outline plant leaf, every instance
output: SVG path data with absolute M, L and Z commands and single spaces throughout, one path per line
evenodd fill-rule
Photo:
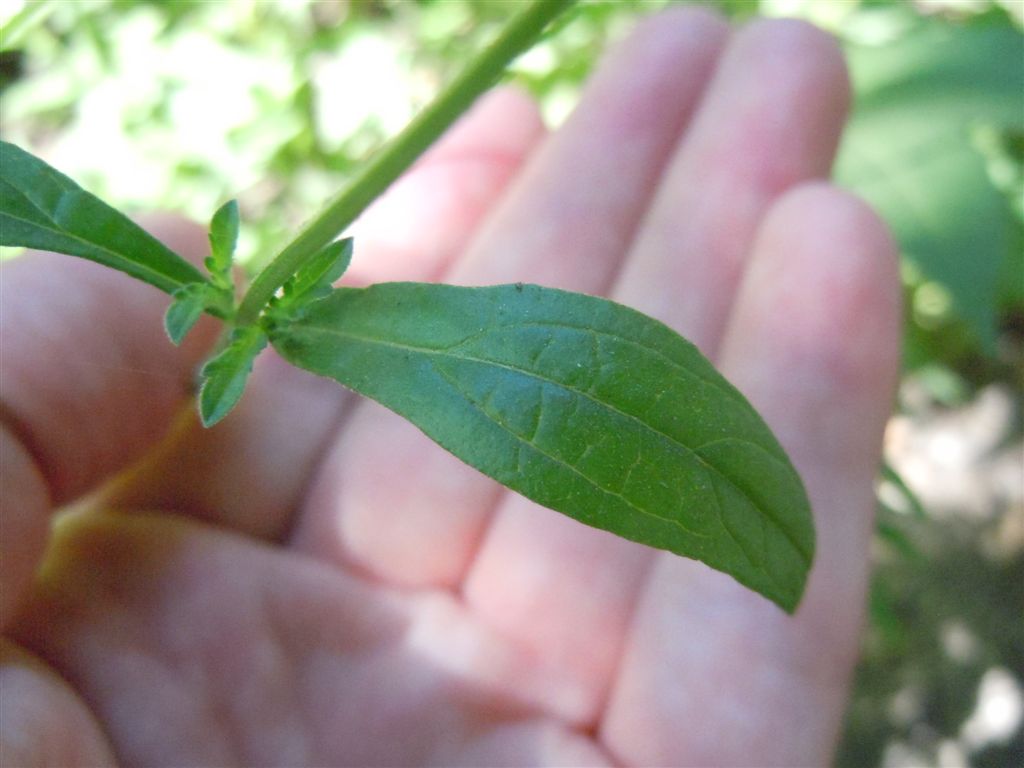
M 836 167 L 836 178 L 866 198 L 890 225 L 904 253 L 920 266 L 925 275 L 945 286 L 952 298 L 954 307 L 986 348 L 994 346 L 996 289 L 999 270 L 1009 248 L 1014 215 L 1004 196 L 995 189 L 987 175 L 985 157 L 970 144 L 972 126 L 983 124 L 1024 129 L 1024 36 L 1010 24 L 979 23 L 966 25 L 926 21 L 897 42 L 886 46 L 848 46 L 847 53 L 856 95 L 854 114 L 844 133 L 843 145 Z
M 191 283 L 176 290 L 172 295 L 174 300 L 169 306 L 164 317 L 164 327 L 170 339 L 176 346 L 180 343 L 205 311 L 222 318 L 229 318 L 231 307 L 231 295 L 227 291 L 212 284 L 205 283 Z
M 929 517 L 918 495 L 909 487 L 904 479 L 892 466 L 887 460 L 883 460 L 878 472 L 881 479 L 892 484 L 903 497 L 913 517 L 919 520 L 925 520 Z
M 187 333 L 196 323 L 206 307 L 209 284 L 203 283 L 192 283 L 176 290 L 172 295 L 174 300 L 169 306 L 164 317 L 164 328 L 174 345 L 179 345 Z
M 207 268 L 218 283 L 223 286 L 232 286 L 231 273 L 231 268 L 239 234 L 239 214 L 237 200 L 230 200 L 218 209 L 212 218 L 208 235 L 211 248 L 211 255 L 206 261 Z
M 225 417 L 239 401 L 256 357 L 267 344 L 267 336 L 257 325 L 233 330 L 228 344 L 220 353 L 205 364 L 200 374 L 202 382 L 199 398 L 200 417 L 204 426 L 210 427 Z
M 38 158 L 10 143 L 0 141 L 0 245 L 36 248 L 86 258 L 127 273 L 169 293 L 186 284 L 204 280 L 199 271 L 125 216 L 86 191 Z
M 690 343 L 660 323 L 626 307 L 598 298 L 522 284 L 482 288 L 391 282 L 362 289 L 342 288 L 271 330 L 271 343 L 291 363 L 334 379 L 398 412 L 459 458 L 526 497 L 592 525 L 640 542 L 704 561 L 792 611 L 800 599 L 813 555 L 814 535 L 808 500 L 796 471 L 760 416 Z
M 353 251 L 353 238 L 346 238 L 328 244 L 308 260 L 284 286 L 282 306 L 290 307 L 309 299 L 316 298 L 322 292 L 328 291 L 336 280 L 340 278 L 350 264 Z

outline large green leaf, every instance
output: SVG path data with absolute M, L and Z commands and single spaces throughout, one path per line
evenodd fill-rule
M 759 415 L 692 345 L 662 324 L 631 309 L 603 299 L 526 285 L 471 288 L 415 283 L 389 283 L 362 289 L 342 288 L 271 330 L 271 342 L 294 365 L 331 377 L 399 413 L 462 460 L 527 497 L 588 524 L 652 546 L 704 561 L 792 611 L 800 599 L 813 555 L 814 535 L 807 498 L 797 473 Z
M 856 93 L 855 120 L 863 117 L 863 113 L 885 111 L 911 113 L 926 105 L 936 112 L 929 117 L 966 123 L 978 120 L 1007 125 L 1019 125 L 1023 121 L 1021 83 L 1024 73 L 1024 36 L 1009 21 L 983 20 L 968 23 L 918 19 L 913 26 L 894 41 L 881 45 L 847 45 L 846 52 Z
M 170 293 L 184 285 L 205 280 L 200 272 L 125 216 L 81 188 L 73 181 L 38 158 L 7 142 L 0 142 L 0 245 L 37 248 L 86 258 L 127 273 Z
M 881 47 L 850 47 L 847 51 L 856 94 L 856 105 L 836 168 L 837 178 L 870 201 L 891 226 L 904 253 L 917 263 L 928 277 L 943 284 L 951 294 L 956 309 L 983 342 L 990 345 L 994 338 L 995 292 L 1001 261 L 1006 257 L 1013 219 L 1005 198 L 989 183 L 984 157 L 971 144 L 971 131 L 977 124 L 1024 128 L 1024 36 L 1008 24 L 985 23 L 965 26 L 936 21 L 922 24 L 897 42 Z

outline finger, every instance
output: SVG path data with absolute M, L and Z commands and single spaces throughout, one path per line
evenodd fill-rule
M 721 368 L 764 414 L 804 477 L 815 513 L 817 552 L 807 591 L 795 616 L 786 616 L 763 598 L 693 561 L 661 555 L 635 618 L 632 635 L 601 729 L 602 738 L 621 761 L 642 764 L 789 765 L 829 763 L 845 699 L 847 680 L 856 656 L 865 589 L 867 554 L 874 507 L 872 484 L 899 366 L 900 292 L 894 247 L 881 223 L 862 203 L 825 184 L 795 189 L 775 206 L 763 226 L 724 341 Z
M 542 714 L 546 709 L 572 713 L 579 696 L 562 678 L 537 668 L 531 655 L 478 622 L 453 595 L 424 592 L 404 594 L 218 528 L 171 516 L 98 514 L 67 517 L 55 534 L 51 556 L 11 634 L 46 661 L 89 703 L 123 765 L 348 765 L 598 765 L 603 761 L 584 735 Z
M 95 263 L 52 254 L 31 254 L 4 264 L 0 273 L 0 342 L 4 354 L 0 373 L 0 416 L 3 420 L 0 509 L 0 627 L 6 623 L 35 566 L 47 536 L 50 509 L 81 496 L 136 459 L 160 438 L 190 391 L 193 372 L 217 328 L 211 323 L 202 323 L 180 349 L 168 343 L 160 320 L 168 299 L 154 289 Z M 179 252 L 201 252 L 202 232 L 178 232 L 168 242 Z M 154 233 L 161 238 L 170 234 L 166 221 L 155 222 Z
M 721 64 L 690 135 L 674 157 L 613 294 L 616 299 L 668 323 L 708 354 L 714 354 L 756 230 L 765 211 L 782 192 L 803 180 L 828 176 L 847 110 L 849 87 L 841 52 L 832 37 L 801 21 L 769 20 L 756 22 L 738 32 Z
M 351 396 L 335 383 L 289 365 L 270 348 L 257 359 L 240 402 L 225 419 L 210 429 L 201 426 L 194 406 L 181 411 L 171 432 L 160 445 L 107 490 L 101 502 L 110 509 L 159 511 L 198 518 L 267 540 L 280 540 L 289 529 L 292 513 L 303 496 L 313 469 Z
M 465 119 L 357 225 L 358 250 L 365 254 L 362 267 L 354 263 L 355 283 L 387 279 L 426 280 L 434 278 L 456 258 L 476 230 L 483 215 L 503 193 L 544 134 L 536 106 L 517 89 L 501 89 L 488 97 Z M 457 493 L 457 480 L 467 468 L 446 454 L 432 454 L 433 466 L 420 459 L 420 433 L 401 419 L 370 402 L 361 402 L 346 418 L 345 431 L 321 465 L 290 541 L 295 548 L 327 558 L 339 559 L 345 537 L 371 547 L 413 539 L 424 519 L 406 518 L 409 495 L 444 505 L 445 497 L 423 493 L 429 483 L 420 483 L 421 476 L 449 479 L 447 486 Z M 339 508 L 357 510 L 351 518 L 339 513 Z M 395 482 L 395 467 L 401 468 L 402 482 Z M 418 545 L 409 549 L 416 553 L 425 549 Z
M 601 63 L 567 122 L 542 148 L 446 280 L 474 284 L 524 281 L 594 293 L 605 290 L 639 223 L 669 155 L 695 109 L 728 31 L 725 22 L 707 10 L 680 7 L 646 20 Z
M 3 490 L 0 494 L 0 628 L 5 627 L 13 613 L 44 552 L 48 536 L 51 505 L 47 483 L 33 457 L 9 429 L 4 424 L 0 430 L 0 480 Z
M 467 117 L 459 121 L 424 158 L 369 209 L 352 228 L 357 245 L 346 282 L 361 284 L 391 280 L 437 280 L 466 246 L 483 217 L 517 173 L 546 132 L 535 102 L 524 92 L 514 87 L 501 87 L 486 95 Z
M 155 289 L 98 264 L 55 254 L 30 254 L 2 265 L 4 368 L 0 388 L 7 425 L 34 457 L 57 504 L 79 497 L 136 456 L 162 434 L 192 383 L 193 370 L 215 329 L 205 325 L 179 349 L 167 342 L 161 317 L 168 300 Z M 202 231 L 177 229 L 166 219 L 158 221 L 154 234 L 171 239 L 179 252 L 202 253 L 205 249 Z
M 116 764 L 113 755 L 100 728 L 81 700 L 57 674 L 38 659 L 19 647 L 6 641 L 0 641 L 0 709 L 3 713 L 0 723 L 0 766 L 98 766 Z
M 639 232 L 626 273 L 613 289 L 612 296 L 645 311 L 660 314 L 683 333 L 706 347 L 716 342 L 757 222 L 773 198 L 800 179 L 828 172 L 845 111 L 846 76 L 838 47 L 828 36 L 803 23 L 761 22 L 739 32 L 725 52 L 689 132 L 679 144 Z M 509 497 L 494 523 L 465 588 L 468 601 L 497 625 L 535 649 L 554 666 L 572 671 L 592 685 L 595 719 L 619 659 L 622 640 L 648 572 L 651 551 L 604 532 L 596 531 L 516 497 Z
M 202 429 L 193 413 L 186 414 L 172 438 L 105 501 L 112 506 L 178 511 L 263 538 L 279 540 L 291 529 L 294 511 L 303 499 L 313 473 L 340 420 L 356 401 L 333 381 L 317 377 L 286 364 L 271 350 L 259 357 L 242 400 L 233 413 L 212 429 Z M 355 229 L 356 244 L 352 283 L 397 278 L 427 280 L 452 259 L 473 230 L 482 211 L 502 189 L 543 131 L 534 104 L 516 90 L 502 89 L 487 97 L 376 204 Z
M 607 284 L 653 190 L 658 175 L 698 99 L 726 32 L 724 23 L 704 10 L 678 9 L 646 22 L 599 68 L 568 123 L 537 152 L 498 209 L 472 243 L 469 254 L 452 268 L 445 279 L 478 284 L 522 279 L 598 292 Z M 455 587 L 463 580 L 500 495 L 499 487 L 433 445 L 415 429 L 396 418 L 363 412 L 354 420 L 328 473 L 334 487 L 317 497 L 319 506 L 337 501 L 338 511 L 323 515 L 334 527 L 316 532 L 320 546 L 333 541 L 334 555 L 379 577 L 403 584 Z M 400 482 L 386 468 L 401 466 Z

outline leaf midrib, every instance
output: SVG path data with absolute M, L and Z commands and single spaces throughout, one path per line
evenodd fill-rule
M 710 378 L 703 376 L 670 357 L 657 348 L 648 346 L 637 341 L 605 330 L 558 321 L 527 321 L 517 324 L 513 327 L 551 327 L 591 333 L 609 338 L 640 349 L 661 359 L 675 371 L 709 386 L 739 405 L 750 408 L 738 392 L 723 387 L 717 382 Z M 438 351 L 449 352 L 490 331 L 495 328 L 486 328 L 447 347 L 438 348 Z

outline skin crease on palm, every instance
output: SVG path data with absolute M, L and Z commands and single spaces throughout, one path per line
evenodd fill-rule
M 826 181 L 848 106 L 848 83 L 838 46 L 822 32 L 795 21 L 757 21 L 737 30 L 707 11 L 683 7 L 646 19 L 602 61 L 569 122 L 548 136 L 530 99 L 510 88 L 490 94 L 358 223 L 351 283 L 402 279 L 478 284 L 525 281 L 610 296 L 667 322 L 701 347 L 762 412 L 801 470 L 814 506 L 819 545 L 805 598 L 792 618 L 720 573 L 583 526 L 508 493 L 442 451 L 398 417 L 264 354 L 239 410 L 209 432 L 184 413 L 191 374 L 217 332 L 209 321 L 177 350 L 161 334 L 162 299 L 153 289 L 90 263 L 40 253 L 2 267 L 2 645 L 0 759 L 3 766 L 145 765 L 812 766 L 830 762 L 861 628 L 873 503 L 872 482 L 898 369 L 899 284 L 893 244 L 872 211 Z M 190 225 L 159 219 L 152 229 L 179 251 L 202 257 L 205 235 Z M 51 529 L 51 510 L 81 497 L 132 464 L 96 510 L 66 515 Z

